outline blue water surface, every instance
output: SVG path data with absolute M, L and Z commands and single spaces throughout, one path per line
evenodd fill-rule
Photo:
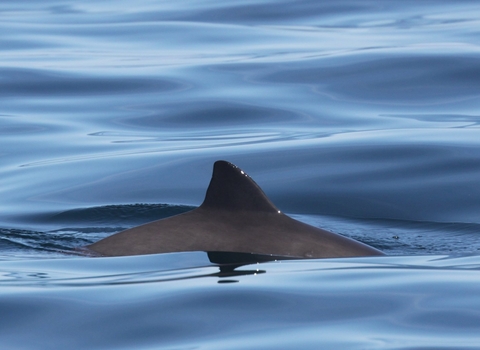
M 465 0 L 366 0 L 362 1 L 264 0 L 214 2 L 205 0 L 155 1 L 0 1 L 0 313 L 0 343 L 7 349 L 87 348 L 92 349 L 321 349 L 480 349 L 479 273 L 480 254 L 480 2 Z M 364 242 L 384 251 L 388 257 L 247 263 L 226 273 L 203 252 L 116 258 L 89 258 L 76 249 L 123 229 L 190 210 L 202 202 L 215 160 L 228 159 L 249 173 L 281 210 L 302 221 Z

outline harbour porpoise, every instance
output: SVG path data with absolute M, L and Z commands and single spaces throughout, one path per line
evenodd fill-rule
M 102 256 L 120 256 L 193 251 L 246 253 L 297 258 L 320 258 L 374 256 L 383 255 L 381 251 L 352 239 L 317 228 L 293 219 L 281 212 L 269 199 L 257 184 L 242 170 L 233 164 L 226 161 L 217 161 L 214 165 L 213 174 L 203 203 L 197 208 L 188 212 L 149 223 L 120 232 L 86 247 Z

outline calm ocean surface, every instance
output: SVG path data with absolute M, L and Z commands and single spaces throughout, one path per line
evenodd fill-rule
M 9 349 L 480 349 L 480 2 L 465 0 L 406 0 L 270 1 L 266 0 L 94 1 L 10 1 L 0 2 L 0 348 Z M 268 262 L 221 269 L 203 252 L 112 258 L 88 258 L 73 250 L 131 226 L 187 211 L 202 202 L 215 160 L 229 160 L 248 172 L 281 210 L 304 222 L 363 241 L 384 251 L 388 257 Z

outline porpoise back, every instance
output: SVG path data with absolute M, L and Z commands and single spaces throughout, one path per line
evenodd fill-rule
M 119 256 L 191 251 L 204 251 L 250 253 L 300 258 L 324 258 L 369 256 L 384 255 L 379 250 L 349 238 L 320 229 L 295 220 L 282 213 L 268 198 L 258 185 L 241 169 L 226 161 L 217 161 L 214 165 L 213 175 L 204 201 L 200 207 L 185 213 L 149 223 L 120 232 L 86 247 L 103 256 Z

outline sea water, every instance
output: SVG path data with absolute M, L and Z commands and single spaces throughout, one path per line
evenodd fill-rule
M 266 1 L 90 1 L 1 1 L 0 5 L 0 342 L 5 349 L 87 348 L 92 349 L 340 349 L 480 349 L 480 123 L 480 3 L 465 0 L 427 1 Z M 89 258 L 75 249 L 123 229 L 190 210 L 202 202 L 215 159 L 229 160 L 247 172 L 281 210 L 301 221 L 365 242 L 387 253 L 387 257 L 244 263 L 226 268 L 211 262 L 204 251 L 119 258 Z

